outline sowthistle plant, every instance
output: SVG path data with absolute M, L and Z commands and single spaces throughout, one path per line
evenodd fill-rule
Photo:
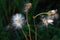
M 37 17 L 42 15 L 42 18 L 41 18 L 43 26 L 48 26 L 48 24 L 52 24 L 53 26 L 54 19 L 58 19 L 58 15 L 57 10 L 50 10 L 50 11 L 37 14 L 36 16 L 33 16 L 35 29 L 35 40 L 37 40 L 37 28 L 35 22 L 35 20 Z M 46 14 L 47 16 L 46 17 L 42 14 Z
M 16 14 L 12 16 L 11 22 L 13 27 L 16 29 L 22 29 L 22 31 L 26 39 L 27 40 L 28 40 L 27 36 L 23 29 L 23 25 L 24 25 L 26 21 L 24 16 L 20 13 L 21 14 L 16 13 Z
M 27 3 L 25 7 L 25 10 L 24 10 L 26 13 L 26 20 L 29 31 L 29 34 L 30 40 L 32 40 L 31 35 L 30 25 L 28 19 L 28 11 L 32 6 L 32 4 L 31 3 Z
M 50 11 L 37 14 L 36 16 L 33 16 L 33 19 L 36 19 L 37 17 L 42 15 L 42 19 L 41 18 L 43 25 L 48 26 L 48 24 L 53 24 L 52 21 L 53 23 L 55 19 L 58 19 L 58 15 L 57 10 L 50 10 Z M 43 15 L 44 14 L 48 15 L 45 17 Z
M 25 21 L 25 17 L 20 13 L 21 14 L 17 13 L 16 14 L 12 16 L 11 21 L 12 24 L 11 24 L 14 28 L 15 29 L 22 29 L 22 31 L 26 39 L 27 40 L 28 40 L 28 38 L 26 34 L 23 29 L 23 26 L 25 23 L 26 22 L 28 26 L 29 32 L 29 34 L 30 40 L 32 40 L 31 35 L 30 29 L 30 25 L 28 21 L 28 10 L 31 8 L 32 4 L 30 3 L 26 3 L 23 11 L 26 13 L 26 19 Z M 7 26 L 8 29 L 10 26 Z
M 26 16 L 26 21 L 25 18 L 20 12 L 20 14 L 16 13 L 16 14 L 12 16 L 11 22 L 13 27 L 16 29 L 22 29 L 22 31 L 26 39 L 27 40 L 29 40 L 30 39 L 31 40 L 32 40 L 31 32 L 30 27 L 30 25 L 28 19 L 28 14 L 29 10 L 32 6 L 32 3 L 26 3 L 23 11 L 27 14 L 25 14 Z M 33 16 L 34 21 L 35 33 L 35 40 L 37 40 L 37 28 L 35 22 L 35 20 L 37 17 L 42 15 L 41 22 L 42 20 L 42 24 L 45 26 L 48 26 L 48 24 L 53 24 L 54 20 L 57 19 L 58 19 L 58 15 L 57 10 L 51 10 L 47 12 L 44 12 L 40 13 L 35 16 Z M 23 26 L 26 22 L 29 30 L 29 39 L 28 39 L 27 35 L 26 34 L 23 29 Z M 44 14 L 48 15 L 45 17 L 43 15 Z M 8 27 L 9 29 L 9 26 Z

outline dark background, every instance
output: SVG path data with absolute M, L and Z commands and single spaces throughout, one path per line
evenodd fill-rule
M 33 16 L 39 14 L 37 13 L 45 12 L 51 10 L 55 9 L 53 10 L 57 9 L 58 10 L 59 18 L 57 21 L 56 19 L 53 26 L 51 25 L 48 26 L 48 28 L 40 28 L 40 27 L 39 25 L 38 32 L 38 40 L 60 40 L 60 0 L 0 0 L 0 40 L 16 40 L 14 39 L 19 40 L 25 40 L 24 36 L 21 31 L 20 29 L 17 33 L 17 36 L 15 32 L 16 31 L 8 30 L 10 31 L 6 31 L 6 27 L 10 22 L 11 16 L 14 14 L 18 13 L 22 13 L 23 15 L 22 11 L 23 13 L 24 3 L 27 2 L 25 3 L 30 2 L 32 3 L 32 7 L 29 11 L 29 17 L 28 15 L 29 19 L 29 22 L 31 26 L 32 39 L 34 40 L 34 29 L 33 24 L 34 26 L 33 22 L 34 24 L 32 17 Z M 24 29 L 27 35 L 28 35 L 28 31 L 27 27 L 24 27 Z M 39 19 L 38 17 L 37 21 Z M 25 26 L 27 26 L 26 24 Z

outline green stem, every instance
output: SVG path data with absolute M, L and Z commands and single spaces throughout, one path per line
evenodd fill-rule
M 35 40 L 37 40 L 37 28 L 35 23 L 35 19 L 34 18 L 34 22 L 35 34 Z
M 28 20 L 28 11 L 26 14 L 26 19 L 29 30 L 29 34 L 30 40 L 32 40 L 31 36 L 30 27 Z
M 33 17 L 34 19 L 43 14 L 48 14 L 50 12 L 42 12 L 44 13 L 40 13 Z
M 25 32 L 24 31 L 22 27 L 22 31 L 26 39 L 27 40 L 28 40 L 28 39 Z

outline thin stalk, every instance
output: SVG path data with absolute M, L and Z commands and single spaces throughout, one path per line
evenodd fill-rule
M 37 28 L 35 23 L 35 19 L 34 18 L 34 22 L 35 34 L 35 40 L 37 40 Z
M 35 40 L 37 40 L 37 27 L 35 27 Z
M 43 14 L 48 14 L 50 12 L 42 12 L 44 13 L 40 13 L 35 16 L 33 16 L 34 19 L 39 16 Z
M 30 40 L 32 40 L 31 36 L 30 25 L 28 21 L 28 12 L 29 10 L 32 7 L 32 3 L 27 3 L 27 5 L 25 7 L 27 11 L 26 11 L 26 22 L 27 22 L 27 25 L 29 30 L 29 38 L 30 38 Z M 27 8 L 26 7 L 27 7 Z
M 29 34 L 30 40 L 32 40 L 31 35 L 30 26 L 28 20 L 28 11 L 26 14 L 26 19 L 29 31 Z
M 22 31 L 26 39 L 27 40 L 28 40 L 28 39 L 25 32 L 24 31 L 22 27 Z

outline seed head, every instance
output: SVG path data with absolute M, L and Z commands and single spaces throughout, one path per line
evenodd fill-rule
M 12 25 L 16 28 L 22 28 L 23 24 L 24 26 L 25 20 L 25 19 L 23 15 L 22 14 L 18 14 L 18 13 L 14 15 L 13 14 L 11 21 L 12 19 Z

